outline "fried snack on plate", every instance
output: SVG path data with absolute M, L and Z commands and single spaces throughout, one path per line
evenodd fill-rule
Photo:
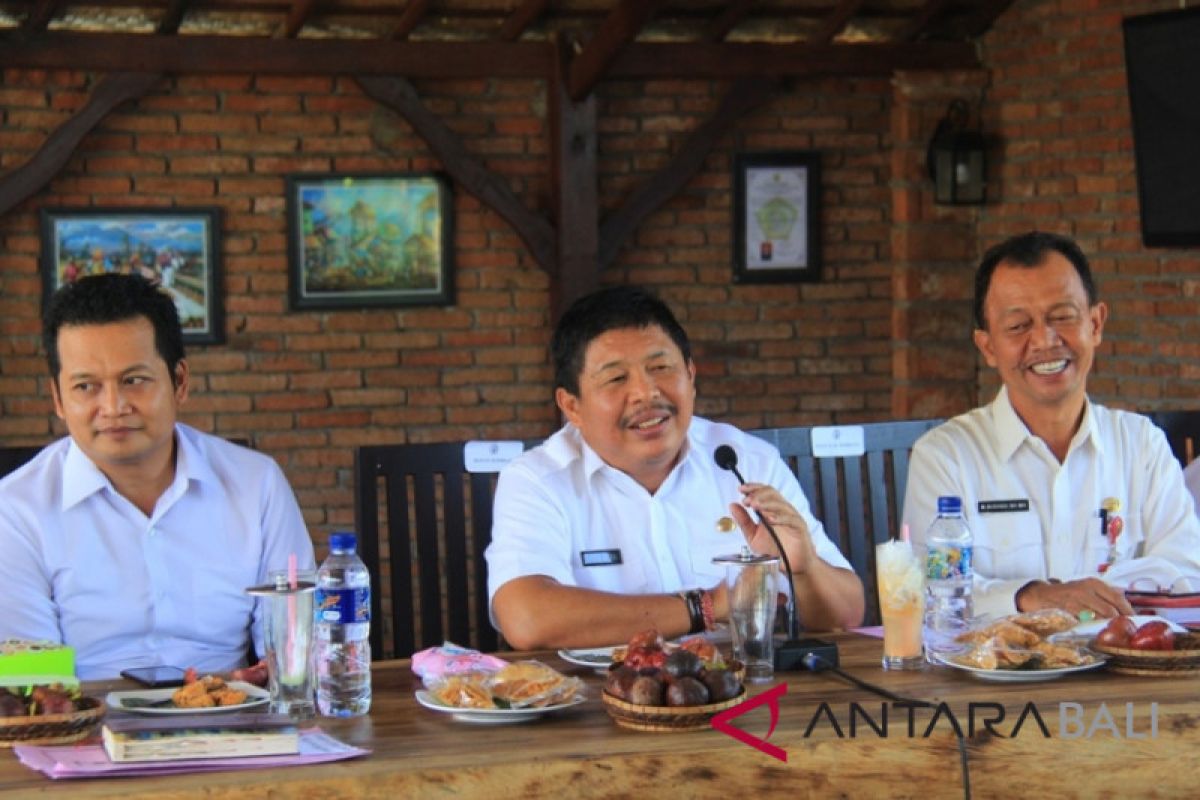
M 210 697 L 205 682 L 197 680 L 180 688 L 173 693 L 172 700 L 175 706 L 181 708 L 197 708 L 212 707 L 216 705 L 215 700 Z
M 1006 646 L 1010 648 L 1030 648 L 1040 640 L 1040 636 L 1028 629 L 1017 625 L 1008 619 L 1004 618 L 978 629 L 967 632 L 956 637 L 956 641 L 975 645 L 979 645 L 992 640 L 999 640 Z
M 1034 645 L 1033 650 L 1039 654 L 1042 659 L 1040 667 L 1044 669 L 1052 669 L 1082 665 L 1095 662 L 1095 658 L 1088 654 L 1081 651 L 1077 648 L 1043 641 Z
M 1080 621 L 1077 617 L 1061 609 L 1042 609 L 1037 611 L 1021 613 L 1008 618 L 1014 623 L 1033 632 L 1043 638 L 1069 630 L 1075 626 Z
M 512 708 L 540 707 L 565 702 L 575 695 L 583 685 L 579 678 L 568 678 L 550 667 L 537 661 L 514 662 L 490 676 L 489 684 L 493 697 Z
M 1012 647 L 1000 637 L 994 637 L 977 644 L 965 653 L 954 656 L 952 660 L 960 665 L 988 670 L 1009 669 L 1018 669 L 1039 655 L 1033 650 Z
M 430 695 L 442 705 L 460 708 L 493 709 L 497 707 L 487 684 L 488 674 L 477 672 L 454 674 L 435 681 L 429 688 Z
M 226 686 L 225 688 L 220 689 L 210 692 L 209 695 L 214 701 L 217 706 L 228 706 L 239 705 L 246 702 L 248 696 L 246 692 Z

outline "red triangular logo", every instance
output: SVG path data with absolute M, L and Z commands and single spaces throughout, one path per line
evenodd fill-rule
M 772 734 L 777 724 L 779 716 L 779 697 L 786 693 L 788 684 L 784 683 L 766 691 L 754 698 L 719 713 L 712 718 L 711 727 L 780 761 L 787 762 L 787 754 L 784 749 L 765 742 Z M 730 725 L 729 721 L 765 703 L 769 705 L 770 713 L 770 726 L 766 736 L 761 739 L 745 731 Z

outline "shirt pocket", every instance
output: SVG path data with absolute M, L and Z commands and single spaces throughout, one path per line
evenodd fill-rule
M 726 574 L 726 567 L 722 564 L 713 563 L 714 556 L 734 554 L 740 545 L 732 543 L 721 542 L 715 545 L 710 543 L 706 546 L 693 546 L 689 553 L 689 561 L 692 574 L 692 584 L 688 587 L 711 588 L 724 581 Z
M 1030 511 L 996 515 L 978 523 L 980 530 L 974 531 L 974 571 L 983 578 L 996 579 L 1017 579 L 1043 575 L 1045 568 L 1045 548 L 1038 519 Z

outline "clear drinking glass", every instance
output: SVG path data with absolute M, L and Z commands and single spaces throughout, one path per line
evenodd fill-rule
M 779 557 L 756 554 L 745 548 L 740 554 L 716 557 L 713 562 L 723 564 L 726 569 L 726 585 L 729 599 L 730 621 L 734 658 L 744 664 L 746 682 L 764 682 L 772 680 L 774 671 L 773 636 L 777 599 L 776 577 L 779 573 Z
M 924 588 L 924 571 L 909 542 L 892 540 L 876 546 L 877 587 L 884 633 L 882 667 L 887 670 L 903 670 L 920 669 L 924 666 L 922 635 L 925 597 Z
M 295 587 L 290 587 L 286 573 L 272 573 L 275 583 L 246 590 L 261 599 L 263 606 L 265 660 L 268 672 L 271 711 L 297 718 L 309 718 L 315 715 L 316 671 L 312 662 L 315 582 L 311 573 L 304 574 L 305 580 L 298 580 Z

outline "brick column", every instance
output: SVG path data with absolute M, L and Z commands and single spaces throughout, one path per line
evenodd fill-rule
M 927 147 L 937 123 L 953 98 L 964 98 L 976 109 L 988 75 L 982 72 L 944 73 L 900 72 L 893 79 L 891 177 L 893 223 L 891 228 L 893 373 L 891 412 L 895 419 L 953 416 L 977 405 L 976 352 L 971 340 L 972 325 L 973 268 L 978 255 L 976 229 L 977 207 L 936 205 L 933 201 L 933 185 L 926 168 Z

